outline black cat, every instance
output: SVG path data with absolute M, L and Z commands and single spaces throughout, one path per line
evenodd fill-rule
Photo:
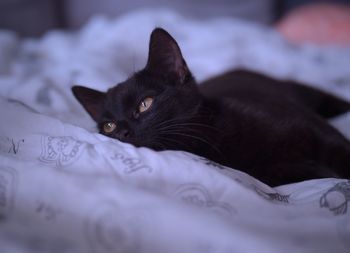
M 158 150 L 184 150 L 207 158 L 219 163 L 245 172 L 272 186 L 316 178 L 333 177 L 350 178 L 350 143 L 321 117 L 331 117 L 350 110 L 350 104 L 323 92 L 294 83 L 277 81 L 264 76 L 246 71 L 235 71 L 210 80 L 198 86 L 188 68 L 177 43 L 165 30 L 158 28 L 151 33 L 148 61 L 146 67 L 125 81 L 110 89 L 106 93 L 79 86 L 72 87 L 74 95 L 97 123 L 101 134 L 138 146 L 143 146 Z

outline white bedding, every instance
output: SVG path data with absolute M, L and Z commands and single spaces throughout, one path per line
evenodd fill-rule
M 143 67 L 146 59 L 149 33 L 156 26 L 163 26 L 178 40 L 190 68 L 199 80 L 235 67 L 248 67 L 282 78 L 292 78 L 303 81 L 350 99 L 350 48 L 317 48 L 309 46 L 299 47 L 287 44 L 271 29 L 230 19 L 212 20 L 203 23 L 187 19 L 165 10 L 133 12 L 116 20 L 96 18 L 76 33 L 51 32 L 39 40 L 20 40 L 7 32 L 0 32 L 0 55 L 0 79 L 0 208 L 0 253 L 35 252 L 153 252 L 319 252 L 350 252 L 350 181 L 338 179 L 314 180 L 272 188 L 241 172 L 221 166 L 199 157 L 183 152 L 154 152 L 145 148 L 137 148 L 105 137 L 94 132 L 93 123 L 70 93 L 72 83 L 81 84 L 103 90 Z M 349 115 L 335 121 L 336 125 L 349 134 Z

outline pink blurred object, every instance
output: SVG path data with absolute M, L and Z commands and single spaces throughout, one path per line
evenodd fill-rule
M 285 38 L 295 43 L 309 43 L 321 45 L 325 45 L 334 44 L 342 46 L 350 45 L 350 7 L 345 5 L 325 4 L 312 4 L 294 10 L 288 14 L 277 24 L 277 28 Z

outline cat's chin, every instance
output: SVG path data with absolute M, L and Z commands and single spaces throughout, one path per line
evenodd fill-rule
M 141 148 L 141 147 L 146 148 L 153 149 L 151 150 L 158 151 L 162 151 L 169 150 L 169 147 L 166 146 L 153 144 L 154 145 L 135 143 L 129 142 L 127 143 L 131 144 L 137 148 Z
M 121 142 L 126 144 L 130 144 L 135 147 L 138 148 L 144 147 L 145 148 L 149 148 L 156 151 L 163 151 L 167 149 L 165 147 L 161 147 L 156 145 L 149 145 L 141 143 L 136 140 L 121 140 L 117 138 L 113 138 Z

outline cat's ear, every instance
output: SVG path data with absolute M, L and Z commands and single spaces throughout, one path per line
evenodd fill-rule
M 159 28 L 155 28 L 151 34 L 150 39 L 148 61 L 147 60 L 146 70 L 154 73 L 166 75 L 173 75 L 176 79 L 182 83 L 184 83 L 187 79 L 191 78 L 191 74 L 182 55 L 181 51 L 177 43 L 173 37 L 167 32 L 163 29 Z
M 84 108 L 95 121 L 99 120 L 103 112 L 103 107 L 106 96 L 106 93 L 102 92 L 96 90 L 81 86 L 72 86 L 72 91 L 74 95 Z

